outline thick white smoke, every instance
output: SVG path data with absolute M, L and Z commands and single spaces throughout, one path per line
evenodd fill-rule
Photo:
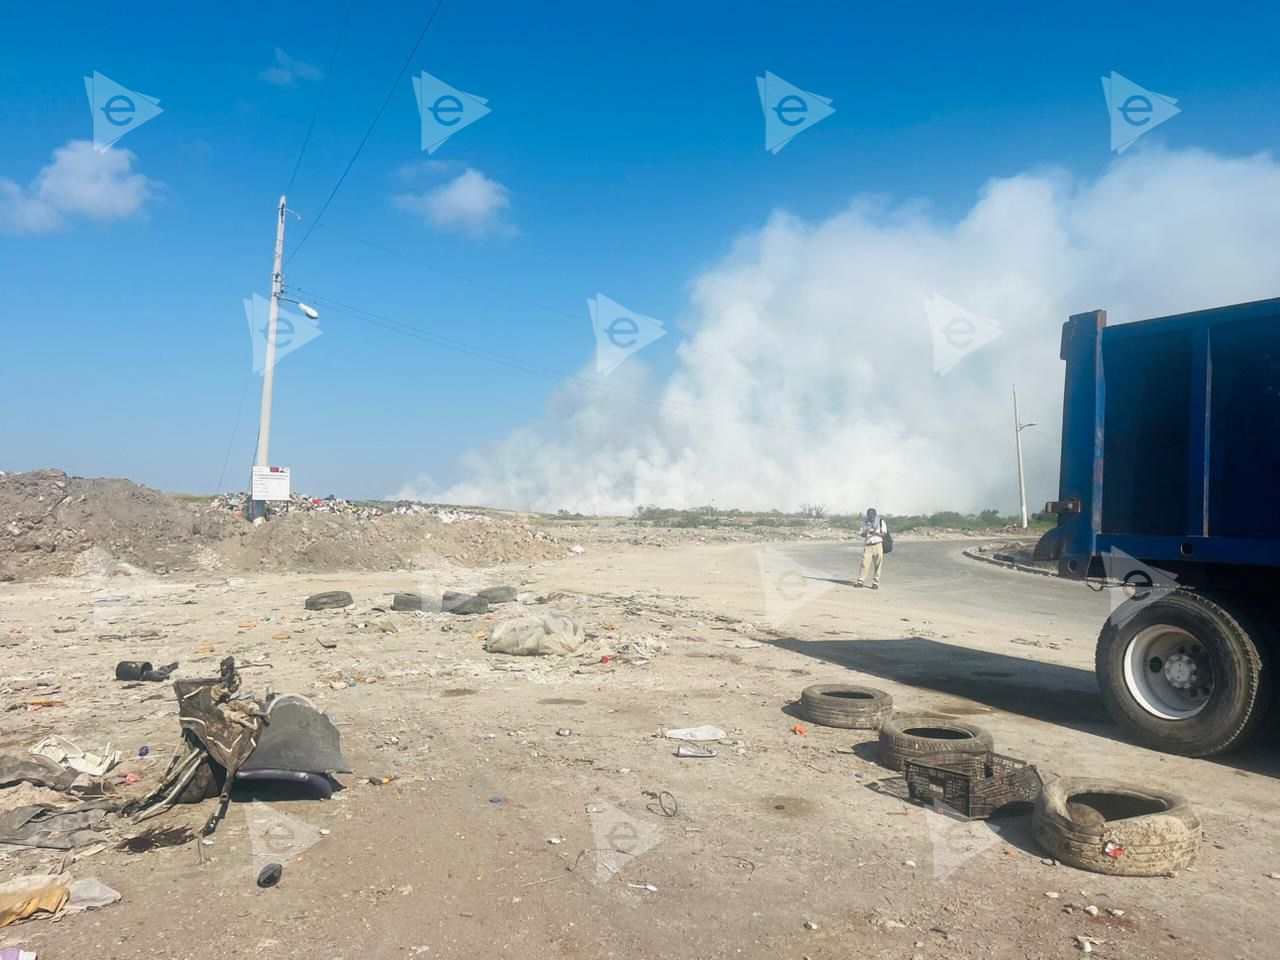
M 723 260 L 694 280 L 679 368 L 664 385 L 652 382 L 639 354 L 602 381 L 608 388 L 662 396 L 663 404 L 644 403 L 573 385 L 557 391 L 544 418 L 463 459 L 467 479 L 443 491 L 424 482 L 406 484 L 401 496 L 538 510 L 627 513 L 638 504 L 794 509 L 805 500 L 846 512 L 872 504 L 889 513 L 1017 507 L 1010 385 L 1018 383 L 1022 418 L 1041 424 L 1024 435 L 1032 507 L 1055 495 L 1063 368 L 1058 356 L 1060 324 L 1072 313 L 1104 307 L 1113 323 L 1280 295 L 1280 261 L 1273 249 L 1280 232 L 1280 168 L 1269 155 L 1239 158 L 1156 148 L 1129 152 L 1092 183 L 1053 171 L 989 181 L 971 210 L 956 223 L 940 220 L 924 205 L 855 197 L 843 212 L 816 224 L 776 211 L 762 227 L 740 237 Z M 936 294 L 999 322 L 1002 335 L 937 376 L 924 301 Z

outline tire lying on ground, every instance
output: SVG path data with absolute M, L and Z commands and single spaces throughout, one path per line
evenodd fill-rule
M 459 615 L 482 614 L 489 612 L 489 602 L 475 595 L 454 591 L 447 591 L 442 595 L 441 607 L 443 611 Z
M 927 716 L 902 716 L 886 719 L 880 727 L 880 762 L 885 766 L 903 773 L 905 761 L 930 754 L 967 753 L 983 753 L 993 750 L 993 737 L 985 729 L 969 723 Z
M 351 605 L 353 601 L 352 595 L 346 591 L 328 591 L 309 596 L 305 602 L 305 608 L 309 610 L 319 610 L 339 608 Z
M 801 709 L 807 720 L 820 725 L 839 728 L 878 730 L 885 719 L 892 715 L 892 698 L 888 693 L 873 688 L 838 684 L 815 684 L 805 688 L 801 695 Z
M 421 611 L 432 612 L 440 609 L 440 605 L 432 598 L 416 593 L 402 592 L 394 594 L 391 609 L 395 611 Z
M 1186 868 L 1195 862 L 1201 836 L 1200 820 L 1186 799 L 1177 794 L 1113 781 L 1074 777 L 1058 779 L 1045 784 L 1032 812 L 1032 836 L 1041 848 L 1060 862 L 1095 873 L 1125 876 L 1163 876 Z
M 1156 749 L 1189 756 L 1209 756 L 1247 741 L 1263 721 L 1270 699 L 1270 626 L 1230 596 L 1213 597 L 1181 588 L 1146 602 L 1128 601 L 1116 610 L 1100 632 L 1096 652 L 1096 673 L 1103 701 L 1110 714 L 1131 738 Z

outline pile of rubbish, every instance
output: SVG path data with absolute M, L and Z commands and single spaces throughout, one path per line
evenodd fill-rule
M 268 509 L 269 514 L 302 513 L 350 515 L 361 521 L 367 521 L 383 515 L 384 511 L 377 507 L 362 506 L 331 495 L 325 498 L 316 498 L 294 493 L 289 501 L 270 502 Z M 250 498 L 248 492 L 216 495 L 209 504 L 209 511 L 230 513 L 241 518 L 247 515 Z
M 217 678 L 175 680 L 181 741 L 158 786 L 142 798 L 127 800 L 115 793 L 115 787 L 140 782 L 138 773 L 111 773 L 121 762 L 121 754 L 109 744 L 102 748 L 83 746 L 63 736 L 50 735 L 24 751 L 0 753 L 0 858 L 25 850 L 87 855 L 126 835 L 123 847 L 135 851 L 147 848 L 128 836 L 132 825 L 159 815 L 179 803 L 188 804 L 214 798 L 220 801 L 201 833 L 208 837 L 225 816 L 233 787 L 244 781 L 282 781 L 299 785 L 313 795 L 327 800 L 338 786 L 332 775 L 352 772 L 341 751 L 339 732 L 330 719 L 302 695 L 271 695 L 261 701 L 244 690 L 233 657 L 224 658 Z M 37 872 L 0 883 L 0 926 L 108 906 L 120 900 L 122 895 L 91 877 L 73 877 L 65 871 L 66 858 L 56 872 Z M 189 829 L 164 831 L 180 835 L 183 842 L 199 841 Z M 168 672 L 152 671 L 160 679 L 168 679 Z
M 321 498 L 294 493 L 289 501 L 270 502 L 268 512 L 276 515 L 292 513 L 346 515 L 363 522 L 386 516 L 419 516 L 432 517 L 445 524 L 464 522 L 491 523 L 491 518 L 482 514 L 445 506 L 408 502 L 400 502 L 384 507 L 363 505 L 331 495 Z M 239 518 L 247 516 L 250 498 L 248 492 L 215 495 L 207 510 L 218 513 L 229 513 Z

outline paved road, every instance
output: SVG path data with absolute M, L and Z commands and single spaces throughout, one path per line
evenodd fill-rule
M 986 707 L 1097 732 L 1111 725 L 1099 698 L 1093 670 L 1094 639 L 1110 611 L 1110 597 L 1081 583 L 1023 573 L 965 558 L 961 552 L 973 542 L 943 541 L 899 541 L 887 561 L 879 592 L 851 590 L 861 552 L 860 544 L 791 545 L 785 552 L 815 577 L 825 577 L 839 584 L 827 597 L 851 616 L 834 618 L 833 629 L 814 631 L 812 624 L 781 644 L 805 655 L 863 673 L 955 696 Z
M 1093 591 L 1082 582 L 1033 575 L 965 558 L 961 551 L 978 544 L 972 541 L 929 540 L 925 541 L 896 541 L 894 551 L 886 558 L 881 593 L 898 598 L 911 609 L 983 616 L 1015 617 L 1025 622 L 1028 633 L 1044 633 L 1047 623 L 1069 636 L 1095 637 L 1110 611 L 1110 599 L 1106 593 Z M 855 579 L 862 546 L 823 544 L 792 548 L 788 552 L 799 561 L 836 579 Z

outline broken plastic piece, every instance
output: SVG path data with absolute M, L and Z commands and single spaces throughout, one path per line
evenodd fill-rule
M 681 744 L 675 753 L 675 757 L 686 758 L 713 758 L 717 756 L 717 752 L 713 749 L 696 747 L 685 744 Z

